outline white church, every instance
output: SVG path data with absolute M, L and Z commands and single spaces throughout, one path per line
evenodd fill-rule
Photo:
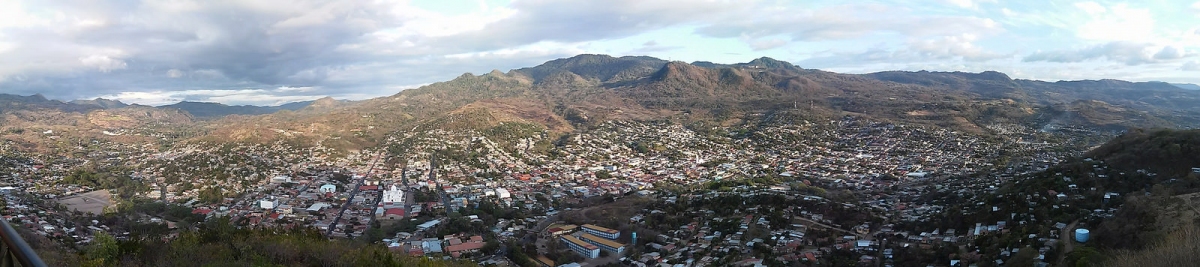
M 395 184 L 389 185 L 388 189 L 383 192 L 381 203 L 386 206 L 403 206 L 405 201 L 404 200 L 404 191 L 400 190 Z

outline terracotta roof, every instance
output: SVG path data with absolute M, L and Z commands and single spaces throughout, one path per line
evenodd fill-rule
M 445 248 L 445 250 L 452 253 L 455 252 L 459 252 L 469 250 L 474 250 L 481 249 L 486 243 L 463 243 L 456 245 L 452 245 Z
M 393 215 L 403 216 L 405 215 L 405 211 L 403 209 L 397 208 L 389 208 L 391 209 L 386 209 L 384 213 L 386 215 Z

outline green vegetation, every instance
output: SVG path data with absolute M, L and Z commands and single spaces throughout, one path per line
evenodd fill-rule
M 1114 139 L 1106 144 L 1088 153 L 1088 156 L 1103 160 L 1107 163 L 1114 166 L 1129 169 L 1147 169 L 1165 175 L 1178 177 L 1187 175 L 1193 167 L 1200 167 L 1200 157 L 1195 156 L 1200 153 L 1200 130 L 1178 130 L 1162 129 L 1150 130 L 1134 129 Z
M 396 254 L 379 245 L 366 244 L 343 240 L 329 240 L 314 229 L 239 229 L 232 226 L 227 219 L 218 219 L 201 224 L 198 230 L 180 234 L 178 238 L 166 242 L 156 239 L 134 240 L 117 240 L 102 234 L 85 250 L 83 262 L 70 265 L 83 266 L 473 266 L 465 262 L 433 260 L 425 258 L 414 258 Z
M 122 198 L 128 198 L 139 192 L 141 192 L 147 189 L 143 184 L 130 178 L 129 176 L 106 172 L 97 173 L 89 170 L 77 169 L 70 174 L 64 177 L 61 182 L 67 184 L 72 184 L 89 187 L 97 189 L 109 189 Z

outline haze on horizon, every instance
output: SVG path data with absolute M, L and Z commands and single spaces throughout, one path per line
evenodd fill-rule
M 185 100 L 234 104 L 270 105 L 321 98 L 363 99 L 393 94 L 401 90 L 453 78 L 464 72 L 481 73 L 533 66 L 545 61 L 587 53 L 618 56 L 643 55 L 682 61 L 745 62 L 765 55 L 804 67 L 852 73 L 898 70 L 969 71 L 999 70 L 1015 78 L 1046 80 L 1111 79 L 1200 83 L 1200 23 L 1200 1 L 1040 1 L 1016 3 L 991 0 L 872 1 L 847 4 L 837 1 L 650 1 L 624 0 L 604 1 L 494 0 L 448 3 L 444 1 L 306 1 L 158 0 L 90 2 L 17 0 L 0 2 L 0 78 L 0 93 L 27 95 L 39 93 L 56 100 L 106 98 L 147 105 L 163 105 Z

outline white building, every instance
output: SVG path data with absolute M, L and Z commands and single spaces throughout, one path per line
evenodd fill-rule
M 497 188 L 496 190 L 495 188 L 496 195 L 498 198 L 503 199 L 511 198 L 511 196 L 510 192 L 503 188 Z
M 384 190 L 381 203 L 395 203 L 404 204 L 404 191 L 400 190 L 395 184 L 389 186 L 388 190 L 385 191 Z
M 337 189 L 336 185 L 330 184 L 326 184 L 321 186 L 317 191 L 323 194 L 326 193 L 335 193 Z
M 288 183 L 292 182 L 292 181 L 291 177 L 282 175 L 278 176 L 276 176 L 271 178 L 271 183 Z
M 262 199 L 264 200 L 260 200 L 259 204 L 262 209 L 274 209 L 277 205 L 278 207 L 278 200 L 276 199 Z

